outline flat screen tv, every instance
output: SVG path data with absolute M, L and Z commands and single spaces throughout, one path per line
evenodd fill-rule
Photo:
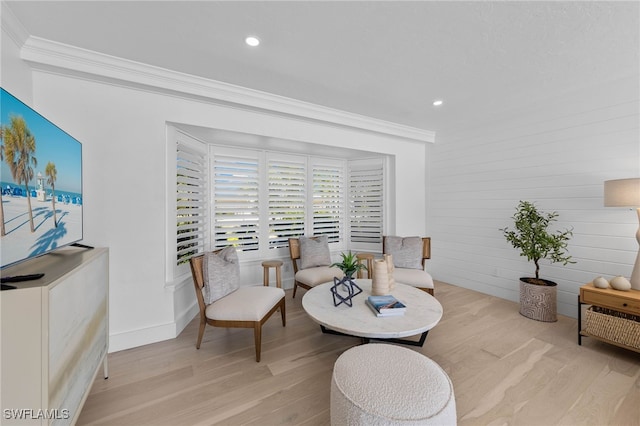
M 0 87 L 0 125 L 1 133 L 0 186 L 0 223 L 2 227 L 0 234 L 0 269 L 50 252 L 61 247 L 76 243 L 83 239 L 82 147 L 81 143 L 5 90 Z

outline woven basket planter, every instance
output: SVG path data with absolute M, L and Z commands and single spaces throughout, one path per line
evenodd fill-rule
M 528 282 L 532 278 L 520 278 L 520 314 L 528 318 L 545 322 L 553 322 L 557 321 L 557 283 L 546 280 L 537 280 L 546 283 L 546 285 L 534 284 Z
M 590 335 L 601 338 L 639 350 L 640 350 L 640 316 L 624 313 L 609 309 L 595 306 L 591 306 L 586 312 L 585 321 L 585 331 Z

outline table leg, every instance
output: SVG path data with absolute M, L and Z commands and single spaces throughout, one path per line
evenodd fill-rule
M 428 331 L 426 331 L 421 334 L 419 341 L 414 341 L 402 339 L 393 338 L 385 339 L 374 339 L 382 341 L 403 344 L 413 346 L 422 347 L 424 344 L 426 340 L 428 333 Z
M 108 379 L 109 375 L 108 370 L 108 354 L 105 354 L 105 356 L 103 362 L 103 373 L 104 379 Z
M 281 266 L 276 266 L 276 283 L 278 288 L 280 288 L 282 287 L 281 280 Z
M 580 296 L 578 294 L 578 344 L 581 345 L 582 338 L 581 329 L 582 322 L 581 321 L 582 304 L 580 300 Z
M 426 340 L 429 329 L 421 334 L 420 340 L 415 341 L 397 338 L 369 338 L 361 337 L 363 343 L 369 343 L 373 340 L 383 342 L 388 342 L 408 345 L 413 346 L 422 347 Z M 322 325 L 319 325 L 323 333 L 328 334 L 344 336 L 351 337 L 359 337 L 336 331 L 328 328 Z

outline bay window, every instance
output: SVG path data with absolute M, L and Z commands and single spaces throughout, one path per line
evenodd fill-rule
M 240 258 L 246 260 L 288 256 L 288 238 L 306 235 L 327 235 L 333 250 L 379 246 L 382 239 L 384 203 L 384 159 L 357 160 L 275 152 L 207 144 L 174 130 L 171 135 L 176 160 L 175 167 L 175 247 L 171 248 L 175 276 L 186 272 L 184 267 L 190 257 L 195 254 L 231 245 L 237 248 Z

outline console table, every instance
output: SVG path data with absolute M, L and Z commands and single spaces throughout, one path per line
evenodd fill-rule
M 0 292 L 1 332 L 1 401 L 2 417 L 0 424 L 15 425 L 74 425 L 101 365 L 107 376 L 109 267 L 108 248 L 89 249 L 68 247 L 10 267 L 2 271 L 2 276 L 23 275 L 41 272 L 46 275 L 37 280 L 11 284 L 17 288 Z
M 615 290 L 610 288 L 603 289 L 595 287 L 592 282 L 581 287 L 578 302 L 578 342 L 581 346 L 583 336 L 595 338 L 604 342 L 639 352 L 638 349 L 591 334 L 582 329 L 582 305 L 586 304 L 614 310 L 620 312 L 640 316 L 640 291 L 636 290 L 624 291 Z

